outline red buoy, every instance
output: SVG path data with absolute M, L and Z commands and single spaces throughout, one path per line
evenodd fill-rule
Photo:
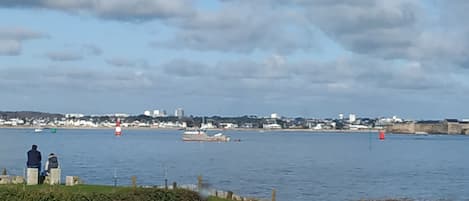
M 119 117 L 116 121 L 115 136 L 121 136 L 122 132 L 122 130 L 120 126 L 121 123 Z
M 385 132 L 384 131 L 380 131 L 379 134 L 379 140 L 385 140 Z

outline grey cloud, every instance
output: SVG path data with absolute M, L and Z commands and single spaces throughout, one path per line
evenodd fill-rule
M 179 29 L 172 40 L 152 42 L 152 46 L 159 48 L 164 47 L 199 50 L 204 51 L 221 51 L 245 53 L 250 53 L 257 50 L 275 52 L 285 54 L 301 51 L 321 51 L 320 47 L 317 43 L 318 29 L 323 31 L 327 35 L 346 49 L 356 53 L 378 56 L 384 58 L 409 58 L 409 52 L 414 46 L 422 31 L 419 25 L 422 15 L 420 2 L 413 0 L 398 0 L 394 1 L 380 0 L 361 0 L 357 1 L 335 0 L 331 1 L 319 0 L 309 1 L 305 0 L 287 1 L 264 0 L 258 1 L 234 0 L 224 0 L 219 10 L 207 12 L 199 12 L 193 17 L 174 24 Z
M 19 41 L 15 40 L 4 40 L 0 39 L 0 55 L 13 56 L 19 55 L 21 51 L 21 45 Z
M 433 92 L 438 91 L 448 91 L 452 85 L 460 84 L 456 81 L 446 79 L 451 75 L 427 67 L 420 63 L 400 64 L 391 61 L 356 55 L 352 57 L 340 58 L 331 61 L 321 62 L 312 60 L 296 61 L 291 61 L 277 54 L 262 61 L 243 60 L 239 61 L 223 61 L 210 65 L 184 60 L 176 60 L 164 65 L 166 74 L 183 79 L 205 80 L 214 80 L 241 91 L 246 90 L 257 92 L 262 91 L 277 94 L 285 91 L 290 92 L 303 90 L 312 91 L 320 90 L 319 94 L 332 93 L 336 94 L 373 93 L 380 90 L 391 91 L 413 91 L 420 94 L 425 90 Z M 218 89 L 222 91 L 227 89 Z
M 90 56 L 100 56 L 102 53 L 102 51 L 98 46 L 90 44 L 84 44 L 80 46 L 74 45 L 66 45 L 65 49 L 60 51 L 51 51 L 47 53 L 46 52 L 46 57 L 51 60 L 54 61 L 64 62 L 65 61 L 76 61 L 85 59 L 85 57 Z
M 314 30 L 310 29 L 306 26 L 306 19 L 292 11 L 279 7 L 274 8 L 268 5 L 256 2 L 232 1 L 228 1 L 223 3 L 222 9 L 211 12 L 199 12 L 193 17 L 175 24 L 180 29 L 173 38 L 168 41 L 160 41 L 151 43 L 153 47 L 185 48 L 205 51 L 209 51 L 213 50 L 220 51 L 244 53 L 250 53 L 257 50 L 264 50 L 282 53 L 291 53 L 300 50 L 310 50 L 315 47 Z
M 420 36 L 420 30 L 418 26 L 418 18 L 420 15 L 420 6 L 418 2 L 413 0 L 397 0 L 393 1 L 381 0 L 363 0 L 356 4 L 351 4 L 350 1 L 337 0 L 335 1 L 301 1 L 300 4 L 305 5 L 308 12 L 307 14 L 312 24 L 317 26 L 323 30 L 326 34 L 340 43 L 347 49 L 359 53 L 379 56 L 385 58 L 399 58 L 408 56 L 408 49 L 412 47 L 414 41 Z
M 429 2 L 431 6 L 435 6 L 439 15 L 440 16 L 432 21 L 431 20 L 433 28 L 425 31 L 417 41 L 417 44 L 411 51 L 412 58 L 435 65 L 438 64 L 440 68 L 447 68 L 453 65 L 465 68 L 469 68 L 469 60 L 467 56 L 469 53 L 469 27 L 461 25 L 466 24 L 466 20 L 469 16 L 467 10 L 469 7 L 469 2 L 461 0 L 447 1 L 436 0 Z
M 14 56 L 19 55 L 21 54 L 22 46 L 22 42 L 28 40 L 37 39 L 42 38 L 47 36 L 44 34 L 21 28 L 10 27 L 8 28 L 0 28 L 0 56 L 4 55 L 5 56 Z
M 89 44 L 85 44 L 83 45 L 82 46 L 82 47 L 87 55 L 98 56 L 100 56 L 102 53 L 103 52 L 101 48 L 95 45 Z
M 136 62 L 128 60 L 128 59 L 117 57 L 116 57 L 106 60 L 107 63 L 113 66 L 120 67 L 134 67 L 136 64 Z
M 440 68 L 454 65 L 462 67 L 469 67 L 469 60 L 467 56 L 469 52 L 469 27 L 460 26 L 469 15 L 466 11 L 469 6 L 468 2 L 463 0 L 447 1 L 440 0 L 424 2 L 416 0 L 359 0 L 355 1 L 341 0 L 295 0 L 291 1 L 283 0 L 278 1 L 272 0 L 253 1 L 241 0 L 228 0 L 224 1 L 234 5 L 237 3 L 251 6 L 256 10 L 257 16 L 265 17 L 270 8 L 283 7 L 297 11 L 296 18 L 287 18 L 293 23 L 299 23 L 313 30 L 317 27 L 341 47 L 353 53 L 373 57 L 393 60 L 397 59 L 409 62 L 421 62 L 424 68 L 433 68 L 438 64 Z M 201 34 L 193 35 L 194 30 L 202 30 L 210 32 L 213 24 L 219 26 L 221 31 L 216 33 L 221 36 L 229 35 L 233 31 L 226 30 L 226 17 L 212 17 L 216 23 L 193 23 L 189 28 L 182 30 L 186 34 L 178 41 L 193 40 L 201 46 L 213 50 L 218 50 L 225 46 L 233 47 L 218 41 L 216 36 L 205 36 Z M 198 49 L 190 41 L 183 44 L 187 47 Z M 281 50 L 282 39 L 275 38 L 277 44 Z M 244 40 L 256 45 L 263 43 L 253 40 Z M 287 16 L 285 12 L 277 12 L 278 16 L 283 17 Z M 439 13 L 440 18 L 432 17 L 434 11 Z M 423 9 L 427 6 L 434 6 L 435 10 Z M 302 37 L 296 37 L 303 41 L 312 41 Z M 248 23 L 254 20 L 239 20 Z M 261 28 L 270 32 L 274 31 L 267 28 Z M 302 16 L 308 19 L 306 23 L 302 17 L 297 16 Z M 211 44 L 220 44 L 220 48 Z
M 170 104 L 176 102 L 185 106 L 197 110 L 197 100 L 205 100 L 207 105 L 218 105 L 228 112 L 233 111 L 225 109 L 237 105 L 236 110 L 256 112 L 274 109 L 302 111 L 301 108 L 310 107 L 315 112 L 319 111 L 313 107 L 329 106 L 335 104 L 342 109 L 361 103 L 366 104 L 376 99 L 381 99 L 380 106 L 408 100 L 423 100 L 438 94 L 454 97 L 459 95 L 460 91 L 468 91 L 469 85 L 463 85 L 447 77 L 452 76 L 450 72 L 434 71 L 420 63 L 401 64 L 388 60 L 356 55 L 324 61 L 317 61 L 309 59 L 296 61 L 281 55 L 274 55 L 265 59 L 255 60 L 231 60 L 220 61 L 209 64 L 183 59 L 174 60 L 152 69 L 139 69 L 117 68 L 111 69 L 91 67 L 85 68 L 65 68 L 62 64 L 56 67 L 12 68 L 1 68 L 0 79 L 1 91 L 6 93 L 35 94 L 32 92 L 51 93 L 62 93 L 67 98 L 77 94 L 90 95 L 92 101 L 99 99 L 89 94 L 98 93 L 104 101 L 117 95 L 120 104 L 138 103 L 143 102 L 150 105 L 163 102 Z M 212 112 L 221 113 L 209 107 L 199 111 L 203 113 Z M 135 98 L 134 93 L 145 99 Z M 454 90 L 454 86 L 459 86 L 458 90 Z M 125 93 L 125 97 L 118 96 Z
M 199 77 L 204 76 L 210 74 L 212 69 L 208 69 L 204 64 L 190 61 L 182 59 L 177 59 L 179 60 L 173 60 L 167 63 L 162 65 L 163 71 L 168 74 L 171 75 L 179 76 L 184 77 Z
M 4 27 L 5 28 L 0 28 L 0 39 L 8 39 L 20 41 L 34 39 L 42 38 L 46 36 L 45 34 L 21 28 L 13 27 L 6 28 Z
M 51 60 L 54 61 L 64 62 L 62 61 L 75 61 L 82 60 L 83 58 L 83 57 L 80 53 L 67 51 L 59 51 L 55 52 L 50 52 L 45 55 Z
M 75 66 L 68 66 L 71 68 L 66 68 L 62 65 L 57 67 L 20 67 L 2 68 L 0 76 L 0 85 L 3 86 L 1 90 L 6 90 L 22 92 L 27 91 L 32 87 L 36 90 L 43 90 L 48 92 L 62 90 L 66 93 L 66 91 L 73 90 L 76 92 L 100 92 L 119 89 L 134 90 L 145 90 L 154 85 L 154 80 L 157 80 L 151 72 L 137 71 L 125 72 L 117 70 L 111 71 L 104 73 L 101 71 L 90 68 L 78 68 Z M 23 81 L 28 79 L 28 82 Z
M 0 1 L 0 6 L 5 7 L 37 8 L 44 8 L 69 12 L 88 12 L 103 18 L 123 20 L 136 20 L 138 21 L 150 19 L 161 19 L 177 17 L 183 17 L 190 16 L 193 11 L 191 0 L 173 0 L 169 1 L 165 0 L 129 0 L 125 1 L 117 0 L 82 0 L 78 1 L 74 0 L 24 0 L 20 1 L 12 0 Z
M 110 65 L 115 67 L 126 68 L 133 68 L 146 69 L 151 67 L 149 63 L 144 59 L 130 59 L 122 57 L 114 57 L 107 60 L 106 59 L 106 63 Z

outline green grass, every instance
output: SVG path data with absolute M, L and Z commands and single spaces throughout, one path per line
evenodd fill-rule
M 168 190 L 152 188 L 142 188 L 122 187 L 91 185 L 78 185 L 73 187 L 61 185 L 49 186 L 51 185 L 37 185 L 33 186 L 17 185 L 0 185 L 0 200 L 15 201 L 34 201 L 38 200 L 43 201 L 132 201 L 136 200 L 149 201 L 205 201 L 196 192 L 180 189 L 172 190 Z
M 3 190 L 15 190 L 38 191 L 55 191 L 66 192 L 89 193 L 108 193 L 125 192 L 129 192 L 133 190 L 133 188 L 131 187 L 118 187 L 99 185 L 78 185 L 74 186 L 54 185 L 30 185 L 32 186 L 24 185 L 0 185 L 0 191 Z
M 32 192 L 45 193 L 49 193 L 76 194 L 86 195 L 97 194 L 132 194 L 135 190 L 131 187 L 124 187 L 120 186 L 118 187 L 98 185 L 78 185 L 74 186 L 54 185 L 34 185 L 30 186 L 24 185 L 0 185 L 0 193 L 5 191 L 16 192 Z M 208 198 L 208 201 L 229 201 L 226 199 L 218 198 L 213 196 Z

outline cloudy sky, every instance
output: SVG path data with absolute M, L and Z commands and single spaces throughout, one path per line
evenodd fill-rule
M 468 17 L 469 1 L 461 0 L 227 0 L 0 0 L 0 110 L 30 110 L 51 112 L 96 114 L 120 112 L 138 114 L 147 109 L 165 109 L 172 112 L 176 107 L 183 107 L 187 113 L 197 115 L 227 115 L 234 116 L 248 114 L 266 115 L 275 112 L 285 116 L 336 117 L 338 113 L 355 113 L 359 116 L 386 116 L 395 115 L 414 119 L 469 118 L 469 44 L 469 26 L 466 21 Z

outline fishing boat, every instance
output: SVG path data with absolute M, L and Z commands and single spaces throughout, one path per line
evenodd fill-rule
M 43 130 L 40 128 L 35 128 L 34 131 L 36 133 L 41 133 Z
M 192 141 L 211 142 L 228 142 L 230 141 L 230 137 L 227 136 L 222 133 L 218 133 L 214 135 L 211 136 L 204 132 L 206 131 L 202 130 L 198 129 L 200 130 L 187 130 L 183 133 L 182 140 L 185 141 Z

